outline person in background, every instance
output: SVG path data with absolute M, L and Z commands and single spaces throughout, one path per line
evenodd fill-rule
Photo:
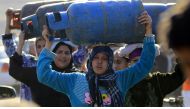
M 23 54 L 22 51 L 24 43 L 24 35 L 22 32 L 19 37 L 19 43 L 17 48 L 15 42 L 12 38 L 12 34 L 10 33 L 10 29 L 12 28 L 9 28 L 10 22 L 10 18 L 13 12 L 13 10 L 12 9 L 8 9 L 7 12 L 9 16 L 7 19 L 8 19 L 7 24 L 6 33 L 7 34 L 3 35 L 3 43 L 6 49 L 6 52 L 10 58 L 10 66 L 9 71 L 10 75 L 14 77 L 16 79 L 28 85 L 21 85 L 21 98 L 29 99 L 32 100 L 41 106 L 70 106 L 70 103 L 68 98 L 64 95 L 55 91 L 50 88 L 38 83 L 36 75 L 36 69 L 37 57 L 31 56 L 33 55 Z M 45 41 L 42 36 L 38 38 L 36 38 L 35 45 L 36 56 L 38 56 L 45 45 Z M 60 98 L 55 98 L 56 96 L 60 96 Z M 32 93 L 30 92 L 32 89 Z
M 34 55 L 32 56 L 36 56 L 37 55 L 35 47 L 35 41 L 30 41 L 29 44 L 29 54 Z
M 30 87 L 32 96 L 32 100 L 40 106 L 47 107 L 71 107 L 70 102 L 67 96 L 64 94 L 56 91 L 51 88 L 44 85 L 38 82 L 36 72 L 36 66 L 32 67 L 25 67 L 21 66 L 24 64 L 22 53 L 22 49 L 24 45 L 25 39 L 24 41 L 25 34 L 22 32 L 21 31 L 19 38 L 19 46 L 13 56 L 10 57 L 10 63 L 9 74 L 14 78 L 26 84 Z M 70 45 L 66 43 L 61 41 L 61 42 L 55 44 L 55 45 L 52 49 L 53 52 L 57 54 L 57 56 L 53 62 L 51 63 L 53 70 L 60 71 L 70 72 L 74 72 L 75 70 L 72 64 L 72 53 L 73 47 Z M 38 40 L 37 44 L 38 43 L 43 43 L 40 41 L 45 41 L 43 40 Z M 37 46 L 37 48 L 35 49 L 43 48 L 43 44 L 41 47 Z M 33 58 L 34 61 L 37 62 L 36 58 Z
M 14 53 L 15 52 L 17 47 L 16 44 L 15 40 L 13 38 L 14 36 L 13 35 L 15 34 L 11 33 L 12 28 L 13 29 L 15 29 L 10 26 L 12 17 L 13 17 L 13 13 L 17 10 L 15 10 L 11 8 L 9 9 L 7 9 L 6 14 L 6 24 L 5 33 L 6 34 L 2 35 L 2 40 L 5 50 L 6 53 L 8 57 L 11 57 Z M 30 100 L 28 101 L 32 100 L 30 88 L 26 85 L 22 83 L 21 82 L 20 93 L 21 100 Z M 24 55 L 23 58 L 24 62 L 23 66 L 25 66 L 32 67 L 36 65 L 36 62 L 30 59 L 30 56 L 26 55 Z
M 189 29 L 190 25 L 190 1 L 188 0 L 180 0 L 176 3 L 177 4 L 162 14 L 161 19 L 159 23 L 158 29 L 159 41 L 161 44 L 165 49 L 165 50 L 172 49 L 174 52 L 176 57 L 181 65 L 185 76 L 186 76 L 187 80 L 184 84 L 183 88 L 186 89 L 184 86 L 186 86 L 188 82 L 188 78 L 190 77 L 190 37 L 189 39 L 190 33 Z M 184 106 L 189 106 L 189 99 L 186 101 L 190 92 L 186 91 L 184 92 L 186 93 L 182 92 L 184 96 Z
M 74 52 L 73 52 L 72 56 L 73 54 L 73 60 L 74 62 L 73 61 L 74 64 L 80 71 L 85 72 L 87 71 L 87 66 L 86 66 L 88 55 L 88 48 L 85 46 L 80 46 L 77 48 L 79 49 Z
M 176 65 L 175 71 L 172 73 L 168 73 L 152 72 L 144 79 L 138 83 L 128 91 L 128 93 L 126 96 L 126 106 L 131 107 L 161 107 L 163 104 L 163 100 L 165 96 L 175 90 L 179 87 L 181 86 L 184 81 L 183 74 L 181 70 L 180 65 Z M 137 43 L 139 44 L 131 44 L 127 45 L 124 47 L 122 47 L 115 51 L 114 56 L 114 68 L 116 71 L 119 70 L 126 69 L 124 68 L 129 67 L 136 63 L 139 59 L 142 52 L 143 46 L 144 45 Z M 158 45 L 156 51 L 157 57 L 159 54 L 159 48 Z

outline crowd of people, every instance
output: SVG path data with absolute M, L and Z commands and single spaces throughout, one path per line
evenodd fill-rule
M 125 107 L 123 106 L 132 107 L 162 107 L 164 97 L 178 88 L 182 86 L 182 94 L 184 98 L 184 106 L 190 106 L 189 100 L 190 100 L 190 53 L 190 40 L 188 37 L 190 33 L 188 30 L 190 23 L 190 3 L 188 0 L 184 0 L 182 4 L 182 2 L 177 3 L 174 7 L 163 14 L 158 29 L 158 36 L 156 36 L 152 32 L 152 20 L 147 11 L 142 12 L 138 19 L 139 23 L 145 26 L 145 31 L 143 43 L 126 44 L 115 49 L 106 44 L 100 44 L 89 46 L 76 45 L 69 41 L 61 40 L 57 42 L 49 40 L 49 34 L 48 27 L 44 25 L 42 35 L 41 37 L 36 38 L 35 45 L 35 53 L 26 54 L 23 50 L 26 34 L 22 31 L 20 31 L 18 45 L 13 38 L 12 28 L 10 26 L 13 9 L 8 9 L 6 13 L 6 24 L 5 33 L 2 37 L 3 44 L 5 48 L 5 51 L 10 59 L 9 73 L 12 77 L 21 82 L 20 93 L 21 102 L 24 101 L 33 102 L 42 107 L 89 107 Z M 174 70 L 175 71 L 169 72 L 151 71 L 155 65 L 155 58 L 160 55 L 160 47 L 165 48 L 169 48 L 174 51 L 176 63 Z M 160 39 L 161 43 L 155 44 L 155 37 Z

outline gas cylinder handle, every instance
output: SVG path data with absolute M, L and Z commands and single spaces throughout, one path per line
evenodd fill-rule
M 55 12 L 47 13 L 46 16 L 46 23 L 49 29 L 57 31 L 58 30 L 67 29 L 69 27 L 68 23 L 69 25 L 68 19 L 69 19 L 67 15 L 67 12 L 66 11 L 62 11 L 60 12 Z

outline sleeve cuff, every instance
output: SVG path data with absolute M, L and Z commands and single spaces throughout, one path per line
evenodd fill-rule
M 14 56 L 18 58 L 22 58 L 22 55 L 20 55 L 16 52 L 15 52 Z
M 9 34 L 3 34 L 2 37 L 3 40 L 8 40 L 12 39 L 13 34 L 11 33 Z
M 23 56 L 19 55 L 16 51 L 12 57 L 13 60 L 15 60 L 13 61 L 17 63 L 17 65 L 22 65 L 23 63 L 22 57 Z
M 155 43 L 155 35 L 151 34 L 151 35 L 145 37 L 144 39 L 144 43 Z

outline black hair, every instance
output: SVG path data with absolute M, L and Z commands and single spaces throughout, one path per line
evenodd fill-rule
M 62 42 L 57 43 L 55 47 L 55 48 L 51 51 L 55 53 L 60 46 L 67 46 L 69 49 L 71 54 L 73 50 L 73 47 L 72 46 L 61 41 Z
M 168 35 L 169 47 L 175 50 L 183 47 L 190 48 L 190 4 L 189 6 L 183 13 L 178 15 L 174 15 L 171 19 L 171 29 L 168 33 Z

